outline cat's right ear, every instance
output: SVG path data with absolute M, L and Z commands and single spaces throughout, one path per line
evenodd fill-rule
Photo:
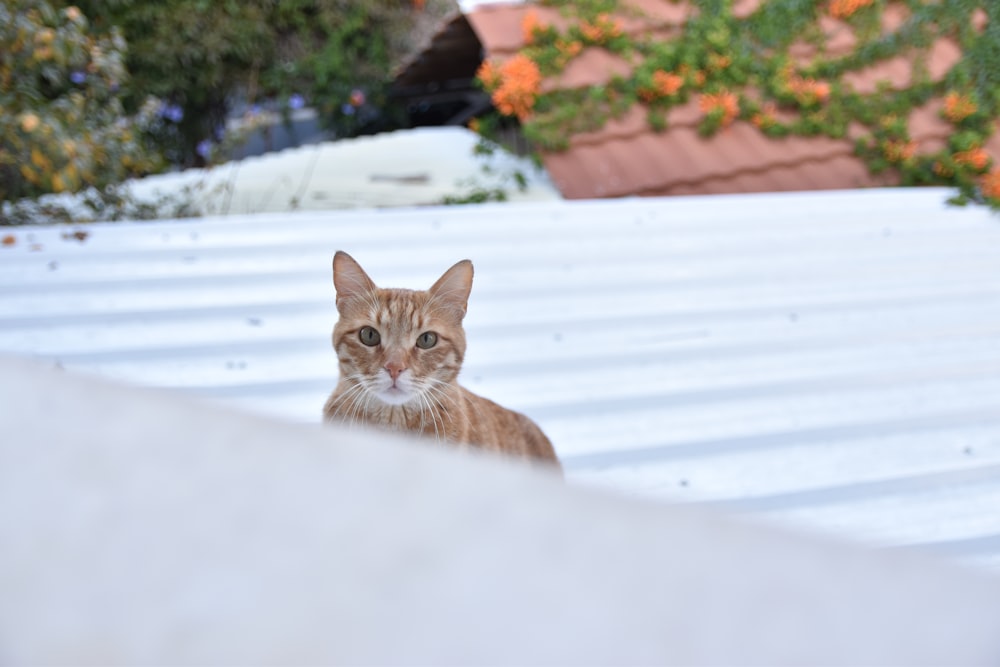
M 358 299 L 365 301 L 369 300 L 371 294 L 377 289 L 374 283 L 355 260 L 344 251 L 336 251 L 333 260 L 333 280 L 336 291 L 336 302 L 338 310 L 342 312 L 349 302 Z

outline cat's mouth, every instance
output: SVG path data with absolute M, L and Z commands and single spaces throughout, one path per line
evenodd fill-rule
M 393 385 L 378 392 L 377 397 L 385 403 L 392 405 L 401 405 L 408 402 L 414 398 L 414 394 L 402 388 L 397 385 Z
M 404 379 L 400 378 L 394 381 L 386 377 L 379 385 L 374 393 L 377 398 L 386 404 L 394 406 L 401 405 L 410 401 L 417 395 Z

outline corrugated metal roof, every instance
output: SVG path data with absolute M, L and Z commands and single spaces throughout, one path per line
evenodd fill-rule
M 638 102 L 625 118 L 608 121 L 600 130 L 571 136 L 567 150 L 539 152 L 556 187 L 567 199 L 637 195 L 651 196 L 834 189 L 896 185 L 900 175 L 891 169 L 874 175 L 855 153 L 856 127 L 843 138 L 811 137 L 768 138 L 750 122 L 738 121 L 706 140 L 698 135 L 702 115 L 696 99 L 667 112 L 665 132 L 654 131 L 647 121 L 647 106 Z M 941 37 L 927 48 L 926 61 L 917 65 L 919 50 L 878 61 L 869 66 L 844 73 L 841 83 L 861 94 L 874 94 L 883 84 L 899 90 L 909 86 L 919 70 L 931 81 L 942 81 L 962 58 L 961 48 L 949 37 Z M 506 60 L 525 46 L 522 22 L 527 12 L 535 12 L 540 23 L 564 29 L 570 22 L 557 9 L 529 3 L 478 4 L 467 12 L 468 23 L 481 43 L 486 58 Z M 585 47 L 558 76 L 543 80 L 542 90 L 573 89 L 606 84 L 615 76 L 628 76 L 642 61 L 635 55 L 627 59 L 597 46 Z M 662 34 L 666 40 L 698 10 L 691 3 L 656 0 L 623 0 L 616 16 L 625 32 L 633 35 Z M 954 128 L 940 117 L 941 99 L 936 98 L 909 114 L 908 130 L 918 153 L 929 154 L 941 149 Z M 829 57 L 848 56 L 859 43 L 851 24 L 822 14 L 816 21 L 816 33 L 824 39 L 823 54 Z M 883 34 L 891 34 L 905 28 L 911 10 L 897 2 L 885 6 L 880 17 Z M 809 64 L 820 48 L 804 39 L 793 44 L 789 54 L 800 64 Z M 427 46 L 422 60 L 448 59 L 450 41 L 442 39 Z M 731 7 L 735 17 L 742 19 L 751 15 L 761 4 L 759 0 L 742 0 Z M 1000 133 L 995 132 L 985 147 L 990 154 L 1000 154 Z M 988 19 L 980 9 L 973 16 L 974 28 L 981 31 Z M 434 81 L 434 71 L 417 67 L 410 74 Z
M 426 287 L 457 259 L 472 258 L 478 270 L 467 321 L 469 349 L 462 381 L 471 389 L 535 417 L 554 442 L 572 481 L 665 500 L 717 504 L 773 521 L 881 545 L 923 545 L 967 562 L 1000 567 L 1000 221 L 982 209 L 947 208 L 945 190 L 932 189 L 517 204 L 471 207 L 315 212 L 87 227 L 82 242 L 61 228 L 15 229 L 13 245 L 0 246 L 0 350 L 145 385 L 171 387 L 238 407 L 314 422 L 338 372 L 328 336 L 335 319 L 330 262 L 335 249 L 348 249 L 383 286 Z

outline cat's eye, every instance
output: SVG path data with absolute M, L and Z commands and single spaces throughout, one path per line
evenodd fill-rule
M 365 345 L 370 347 L 378 345 L 380 342 L 380 335 L 378 331 L 368 325 L 360 329 L 359 336 L 360 341 Z
M 437 334 L 433 332 L 424 332 L 418 336 L 416 343 L 417 347 L 424 349 L 428 349 L 434 347 L 438 340 Z

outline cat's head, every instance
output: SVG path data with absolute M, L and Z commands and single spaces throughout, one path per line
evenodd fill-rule
M 443 385 L 455 382 L 467 347 L 462 324 L 473 279 L 473 268 L 470 261 L 464 260 L 454 265 L 427 291 L 378 288 L 356 261 L 346 253 L 338 251 L 333 258 L 333 275 L 339 319 L 333 330 L 333 345 L 339 360 L 341 373 L 356 389 L 388 405 L 400 405 L 414 401 L 425 404 L 438 398 Z

